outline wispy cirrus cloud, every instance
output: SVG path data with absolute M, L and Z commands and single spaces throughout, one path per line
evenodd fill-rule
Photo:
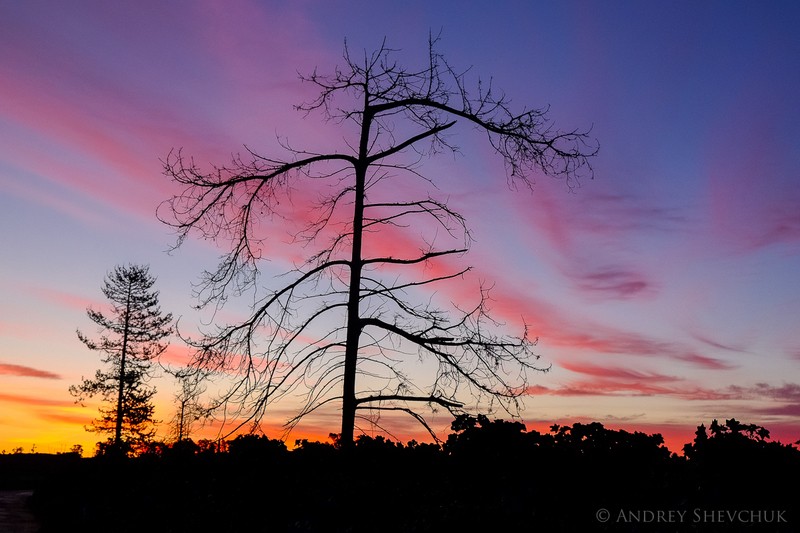
M 640 396 L 671 395 L 675 393 L 673 388 L 645 382 L 624 381 L 600 379 L 598 380 L 576 381 L 554 387 L 538 385 L 527 388 L 526 393 L 534 396 L 539 395 L 562 396 L 566 397 L 579 396 Z
M 664 238 L 672 233 L 686 231 L 688 215 L 683 209 L 653 203 L 652 199 L 632 193 L 599 192 L 592 188 L 581 189 L 577 194 L 562 197 L 550 187 L 536 188 L 533 199 L 524 203 L 518 201 L 512 202 L 525 226 L 536 228 L 532 235 L 543 238 L 551 254 L 545 255 L 574 287 L 588 298 L 616 300 L 651 296 L 660 286 L 640 264 L 642 260 L 623 250 L 646 248 L 653 239 Z M 644 235 L 648 237 L 646 241 L 641 240 Z
M 685 342 L 675 341 L 667 341 L 644 334 L 598 323 L 571 315 L 557 306 L 544 300 L 519 292 L 513 293 L 505 287 L 494 290 L 496 302 L 494 309 L 500 319 L 515 323 L 523 317 L 530 327 L 532 334 L 540 337 L 542 341 L 556 347 L 584 352 L 595 352 L 609 356 L 620 355 L 647 356 L 684 362 L 701 369 L 724 370 L 736 368 L 736 364 L 722 359 L 697 353 L 696 349 Z
M 690 352 L 691 353 L 683 353 L 675 354 L 674 358 L 691 364 L 697 367 L 714 370 L 727 370 L 737 368 L 736 364 L 721 359 Z
M 0 374 L 23 377 L 30 377 L 46 379 L 61 379 L 62 377 L 58 374 L 49 371 L 38 369 L 32 367 L 21 365 L 5 363 L 0 362 Z
M 641 371 L 630 368 L 615 366 L 607 366 L 569 361 L 560 361 L 559 366 L 575 373 L 584 374 L 602 378 L 623 379 L 640 382 L 668 382 L 681 380 L 681 378 L 662 374 L 655 372 Z
M 729 352 L 744 353 L 747 351 L 743 346 L 729 343 L 724 343 L 712 338 L 708 335 L 695 332 L 691 337 L 697 340 L 704 344 L 714 348 Z
M 741 401 L 755 401 L 759 404 L 747 407 L 748 411 L 762 414 L 796 416 L 800 411 L 800 385 L 793 383 L 787 383 L 778 386 L 765 383 L 759 383 L 747 387 L 736 385 L 718 388 L 706 388 L 669 376 L 653 375 L 614 368 L 607 370 L 591 366 L 587 368 L 578 366 L 577 370 L 597 377 L 593 380 L 575 380 L 556 386 L 535 385 L 528 388 L 527 394 L 534 396 L 540 395 L 570 397 L 595 396 L 659 396 L 672 397 L 691 402 L 737 402 L 736 410 L 741 411 Z M 730 407 L 720 409 L 730 411 Z M 633 380 L 633 376 L 641 376 Z
M 88 308 L 98 309 L 104 305 L 97 301 L 78 295 L 64 291 L 47 287 L 31 287 L 29 291 L 38 297 L 52 304 L 55 304 L 68 309 L 85 311 Z

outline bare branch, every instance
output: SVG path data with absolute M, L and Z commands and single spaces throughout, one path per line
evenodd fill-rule
M 598 150 L 588 131 L 555 129 L 545 107 L 514 111 L 508 98 L 493 87 L 493 82 L 471 81 L 472 72 L 454 70 L 436 49 L 438 37 L 431 37 L 426 58 L 418 69 L 403 67 L 385 43 L 372 53 L 355 54 L 345 45 L 343 65 L 327 76 L 315 71 L 301 79 L 319 89 L 317 98 L 296 107 L 307 116 L 318 112 L 327 122 L 356 124 L 358 134 L 344 141 L 351 153 L 305 151 L 280 141 L 285 157 L 266 157 L 246 148 L 245 158 L 234 156 L 229 167 L 213 167 L 204 172 L 178 150 L 168 153 L 163 172 L 185 190 L 161 205 L 158 216 L 177 231 L 177 247 L 192 233 L 226 247 L 217 268 L 204 274 L 197 293 L 199 304 L 219 306 L 252 290 L 251 312 L 246 319 L 205 333 L 191 345 L 198 348 L 192 363 L 230 384 L 213 403 L 236 428 L 256 427 L 270 405 L 291 397 L 302 405 L 286 424 L 289 431 L 305 416 L 340 402 L 342 410 L 342 443 L 352 442 L 357 409 L 405 411 L 429 429 L 421 413 L 399 404 L 412 402 L 458 410 L 469 403 L 515 411 L 533 372 L 543 372 L 525 326 L 520 337 L 503 333 L 505 326 L 490 317 L 488 289 L 480 288 L 476 305 L 464 308 L 433 293 L 437 284 L 456 282 L 470 271 L 469 265 L 457 265 L 473 241 L 464 217 L 443 200 L 432 197 L 437 180 L 421 171 L 425 161 L 443 151 L 459 152 L 452 139 L 455 124 L 467 124 L 488 136 L 489 143 L 505 162 L 507 183 L 532 185 L 537 174 L 563 177 L 571 188 L 583 174 L 593 174 L 589 160 Z M 290 280 L 278 276 L 267 289 L 258 267 L 268 257 L 265 225 L 281 226 L 289 219 L 303 222 L 287 235 L 301 256 L 288 271 Z M 374 245 L 387 229 L 415 245 L 396 250 Z M 317 200 L 312 206 L 292 209 L 292 192 L 303 189 Z M 422 379 L 415 370 L 418 364 L 430 364 L 434 371 Z M 432 274 L 426 267 L 444 267 L 450 274 Z M 420 182 L 426 191 L 416 193 Z

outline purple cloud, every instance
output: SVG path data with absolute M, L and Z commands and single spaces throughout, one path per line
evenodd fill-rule
M 609 267 L 579 276 L 578 285 L 583 291 L 599 294 L 617 299 L 624 299 L 640 295 L 652 289 L 652 285 L 641 275 L 635 272 L 621 268 Z

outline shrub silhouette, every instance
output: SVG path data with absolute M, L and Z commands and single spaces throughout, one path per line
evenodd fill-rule
M 258 459 L 278 455 L 287 452 L 287 447 L 282 441 L 270 439 L 263 435 L 239 435 L 228 443 L 228 452 L 230 456 L 239 459 Z
M 239 436 L 222 446 L 180 441 L 158 452 L 117 462 L 105 457 L 77 459 L 43 470 L 33 500 L 44 531 L 105 531 L 116 515 L 128 514 L 119 531 L 210 531 L 347 532 L 508 531 L 643 531 L 642 524 L 600 523 L 595 516 L 597 509 L 675 509 L 691 514 L 694 509 L 784 509 L 789 531 L 796 523 L 794 493 L 781 489 L 784 480 L 794 481 L 800 473 L 800 451 L 791 446 L 769 441 L 768 429 L 732 419 L 699 426 L 694 441 L 684 447 L 685 457 L 668 452 L 661 435 L 610 429 L 599 423 L 555 425 L 548 432 L 528 431 L 522 422 L 462 416 L 455 419 L 445 443 L 400 443 L 381 437 L 359 436 L 351 449 L 332 444 L 299 440 L 290 452 L 283 442 L 256 435 Z M 685 524 L 687 531 L 717 531 L 719 524 Z M 647 524 L 646 531 L 676 531 L 675 524 Z M 106 490 L 108 478 L 127 480 L 116 492 Z
M 728 506 L 759 505 L 774 508 L 783 505 L 796 506 L 795 495 L 784 490 L 785 480 L 796 480 L 800 472 L 800 450 L 790 445 L 770 441 L 770 432 L 766 428 L 753 424 L 744 424 L 732 418 L 720 424 L 716 419 L 712 421 L 707 431 L 705 425 L 698 426 L 693 443 L 684 445 L 683 451 L 692 469 L 692 478 L 697 482 L 693 497 L 699 501 Z

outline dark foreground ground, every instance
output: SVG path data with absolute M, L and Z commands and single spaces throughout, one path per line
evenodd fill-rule
M 40 529 L 40 525 L 33 514 L 30 504 L 33 493 L 33 490 L 0 490 L 0 531 L 7 533 L 34 533 Z
M 521 424 L 465 418 L 444 446 L 409 443 L 401 445 L 379 439 L 361 438 L 354 450 L 342 450 L 332 445 L 305 442 L 290 452 L 280 442 L 258 437 L 236 438 L 225 451 L 201 450 L 192 444 L 162 448 L 135 458 L 56 456 L 0 456 L 0 489 L 31 488 L 30 508 L 44 533 L 61 531 L 108 532 L 390 532 L 529 531 L 558 532 L 598 531 L 619 532 L 800 532 L 800 452 L 795 447 L 771 442 L 742 425 L 718 425 L 711 435 L 701 433 L 680 458 L 664 448 L 660 436 L 607 430 L 597 423 L 556 428 L 549 434 L 526 432 Z

